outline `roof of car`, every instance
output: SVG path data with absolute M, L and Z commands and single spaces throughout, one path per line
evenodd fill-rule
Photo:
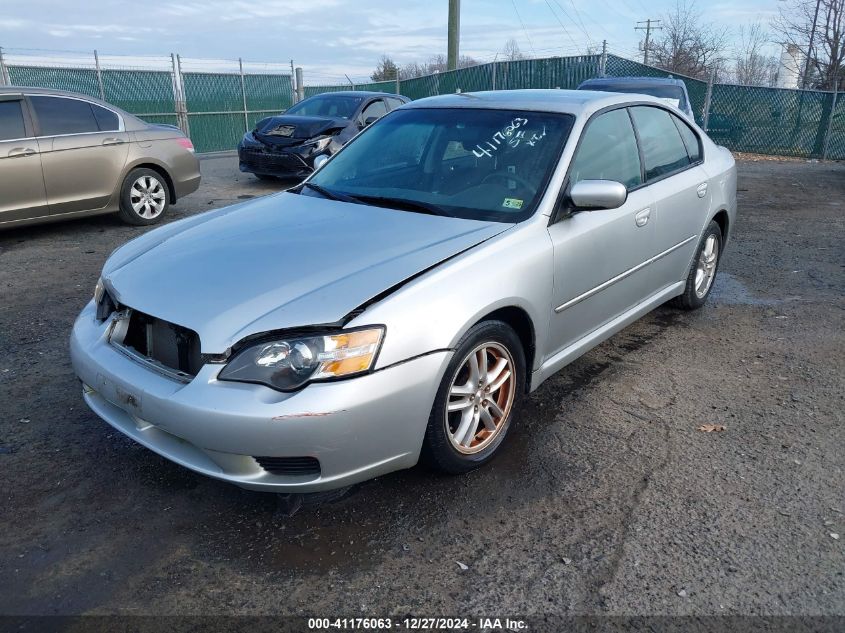
M 685 86 L 684 82 L 680 79 L 672 77 L 605 77 L 601 78 L 594 78 L 586 80 L 580 86 L 602 85 L 613 84 L 618 85 L 641 86 L 666 85 L 676 85 Z
M 533 89 L 522 89 L 451 94 L 424 98 L 405 105 L 401 109 L 435 107 L 508 109 L 567 113 L 576 115 L 588 114 L 605 107 L 622 103 L 639 102 L 651 102 L 662 105 L 662 100 L 645 95 L 636 95 L 583 90 Z
M 90 95 L 68 91 L 58 89 L 24 86 L 2 86 L 0 89 L 0 95 L 17 94 L 27 94 L 61 96 L 78 98 L 105 105 L 112 109 L 118 110 L 122 113 L 129 114 L 113 104 L 108 103 Z
M 383 96 L 399 98 L 408 100 L 408 98 L 402 95 L 393 93 L 370 91 L 363 91 L 349 90 L 347 91 L 334 91 L 321 93 L 311 96 L 337 95 L 346 96 L 361 96 L 366 97 L 379 96 Z

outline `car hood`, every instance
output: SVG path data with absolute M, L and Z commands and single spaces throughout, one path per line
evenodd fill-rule
M 299 142 L 328 133 L 331 131 L 345 128 L 350 124 L 349 120 L 341 118 L 290 115 L 280 115 L 266 118 L 260 121 L 254 132 L 254 136 L 263 142 L 270 144 L 289 144 L 293 142 Z
M 198 332 L 203 353 L 224 353 L 237 341 L 249 335 L 279 329 L 339 323 L 354 309 L 401 282 L 506 230 L 512 225 L 436 216 L 334 201 L 286 192 L 207 213 L 161 227 L 119 248 L 107 261 L 102 275 L 109 292 L 121 304 Z

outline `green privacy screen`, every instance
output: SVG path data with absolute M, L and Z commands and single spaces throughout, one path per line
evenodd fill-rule
M 713 84 L 708 115 L 708 133 L 718 142 L 733 150 L 768 154 L 845 159 L 845 100 L 832 93 L 720 84 Z M 406 80 L 304 87 L 305 97 L 327 92 L 351 90 L 399 93 L 413 99 L 459 92 L 532 88 L 573 89 L 586 79 L 603 75 L 619 77 L 676 77 L 685 82 L 697 122 L 703 125 L 708 91 L 707 83 L 613 55 L 587 55 L 579 56 L 496 62 Z M 184 117 L 191 137 L 198 152 L 233 150 L 245 131 L 252 128 L 258 120 L 287 109 L 294 101 L 290 74 L 182 72 L 181 85 L 184 91 Z M 9 65 L 8 73 L 13 84 L 68 90 L 97 97 L 103 95 L 106 100 L 153 123 L 180 124 L 172 71 L 102 69 L 99 78 L 95 69 L 29 65 Z

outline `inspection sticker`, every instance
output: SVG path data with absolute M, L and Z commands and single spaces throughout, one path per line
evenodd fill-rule
M 523 200 L 521 199 L 509 198 L 505 198 L 502 204 L 503 207 L 513 209 L 521 209 L 523 205 Z

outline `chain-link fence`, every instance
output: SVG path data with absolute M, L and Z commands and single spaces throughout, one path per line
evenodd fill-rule
M 198 152 L 232 150 L 245 132 L 252 128 L 258 119 L 284 111 L 295 101 L 290 71 L 284 72 L 279 65 L 226 60 L 182 59 L 178 56 L 133 58 L 72 54 L 62 56 L 27 53 L 11 54 L 6 50 L 0 70 L 11 85 L 40 87 L 67 90 L 100 98 L 151 123 L 177 125 L 190 136 Z
M 495 62 L 416 78 L 372 83 L 306 87 L 305 96 L 340 90 L 366 90 L 400 93 L 412 99 L 458 92 L 530 88 L 550 88 L 573 89 L 586 79 L 602 76 L 621 77 L 675 77 L 685 82 L 696 121 L 707 129 L 713 139 L 733 150 L 766 154 L 845 159 L 845 103 L 835 93 L 722 84 L 715 84 L 676 74 L 611 54 Z
M 301 93 L 307 97 L 324 92 L 362 90 L 404 94 L 413 100 L 448 93 L 529 88 L 575 89 L 583 80 L 600 76 L 631 77 L 677 77 L 685 83 L 696 120 L 718 142 L 733 150 L 769 154 L 845 159 L 845 104 L 836 93 L 710 83 L 676 74 L 615 55 L 609 54 L 494 62 L 415 78 L 367 83 L 305 86 Z M 0 69 L 12 85 L 48 87 L 69 90 L 102 98 L 150 122 L 177 125 L 189 134 L 199 152 L 234 150 L 240 137 L 262 117 L 284 111 L 297 100 L 291 74 L 278 65 L 211 60 L 183 60 L 177 55 L 155 58 L 100 58 L 96 56 L 40 58 L 35 55 L 0 55 Z

